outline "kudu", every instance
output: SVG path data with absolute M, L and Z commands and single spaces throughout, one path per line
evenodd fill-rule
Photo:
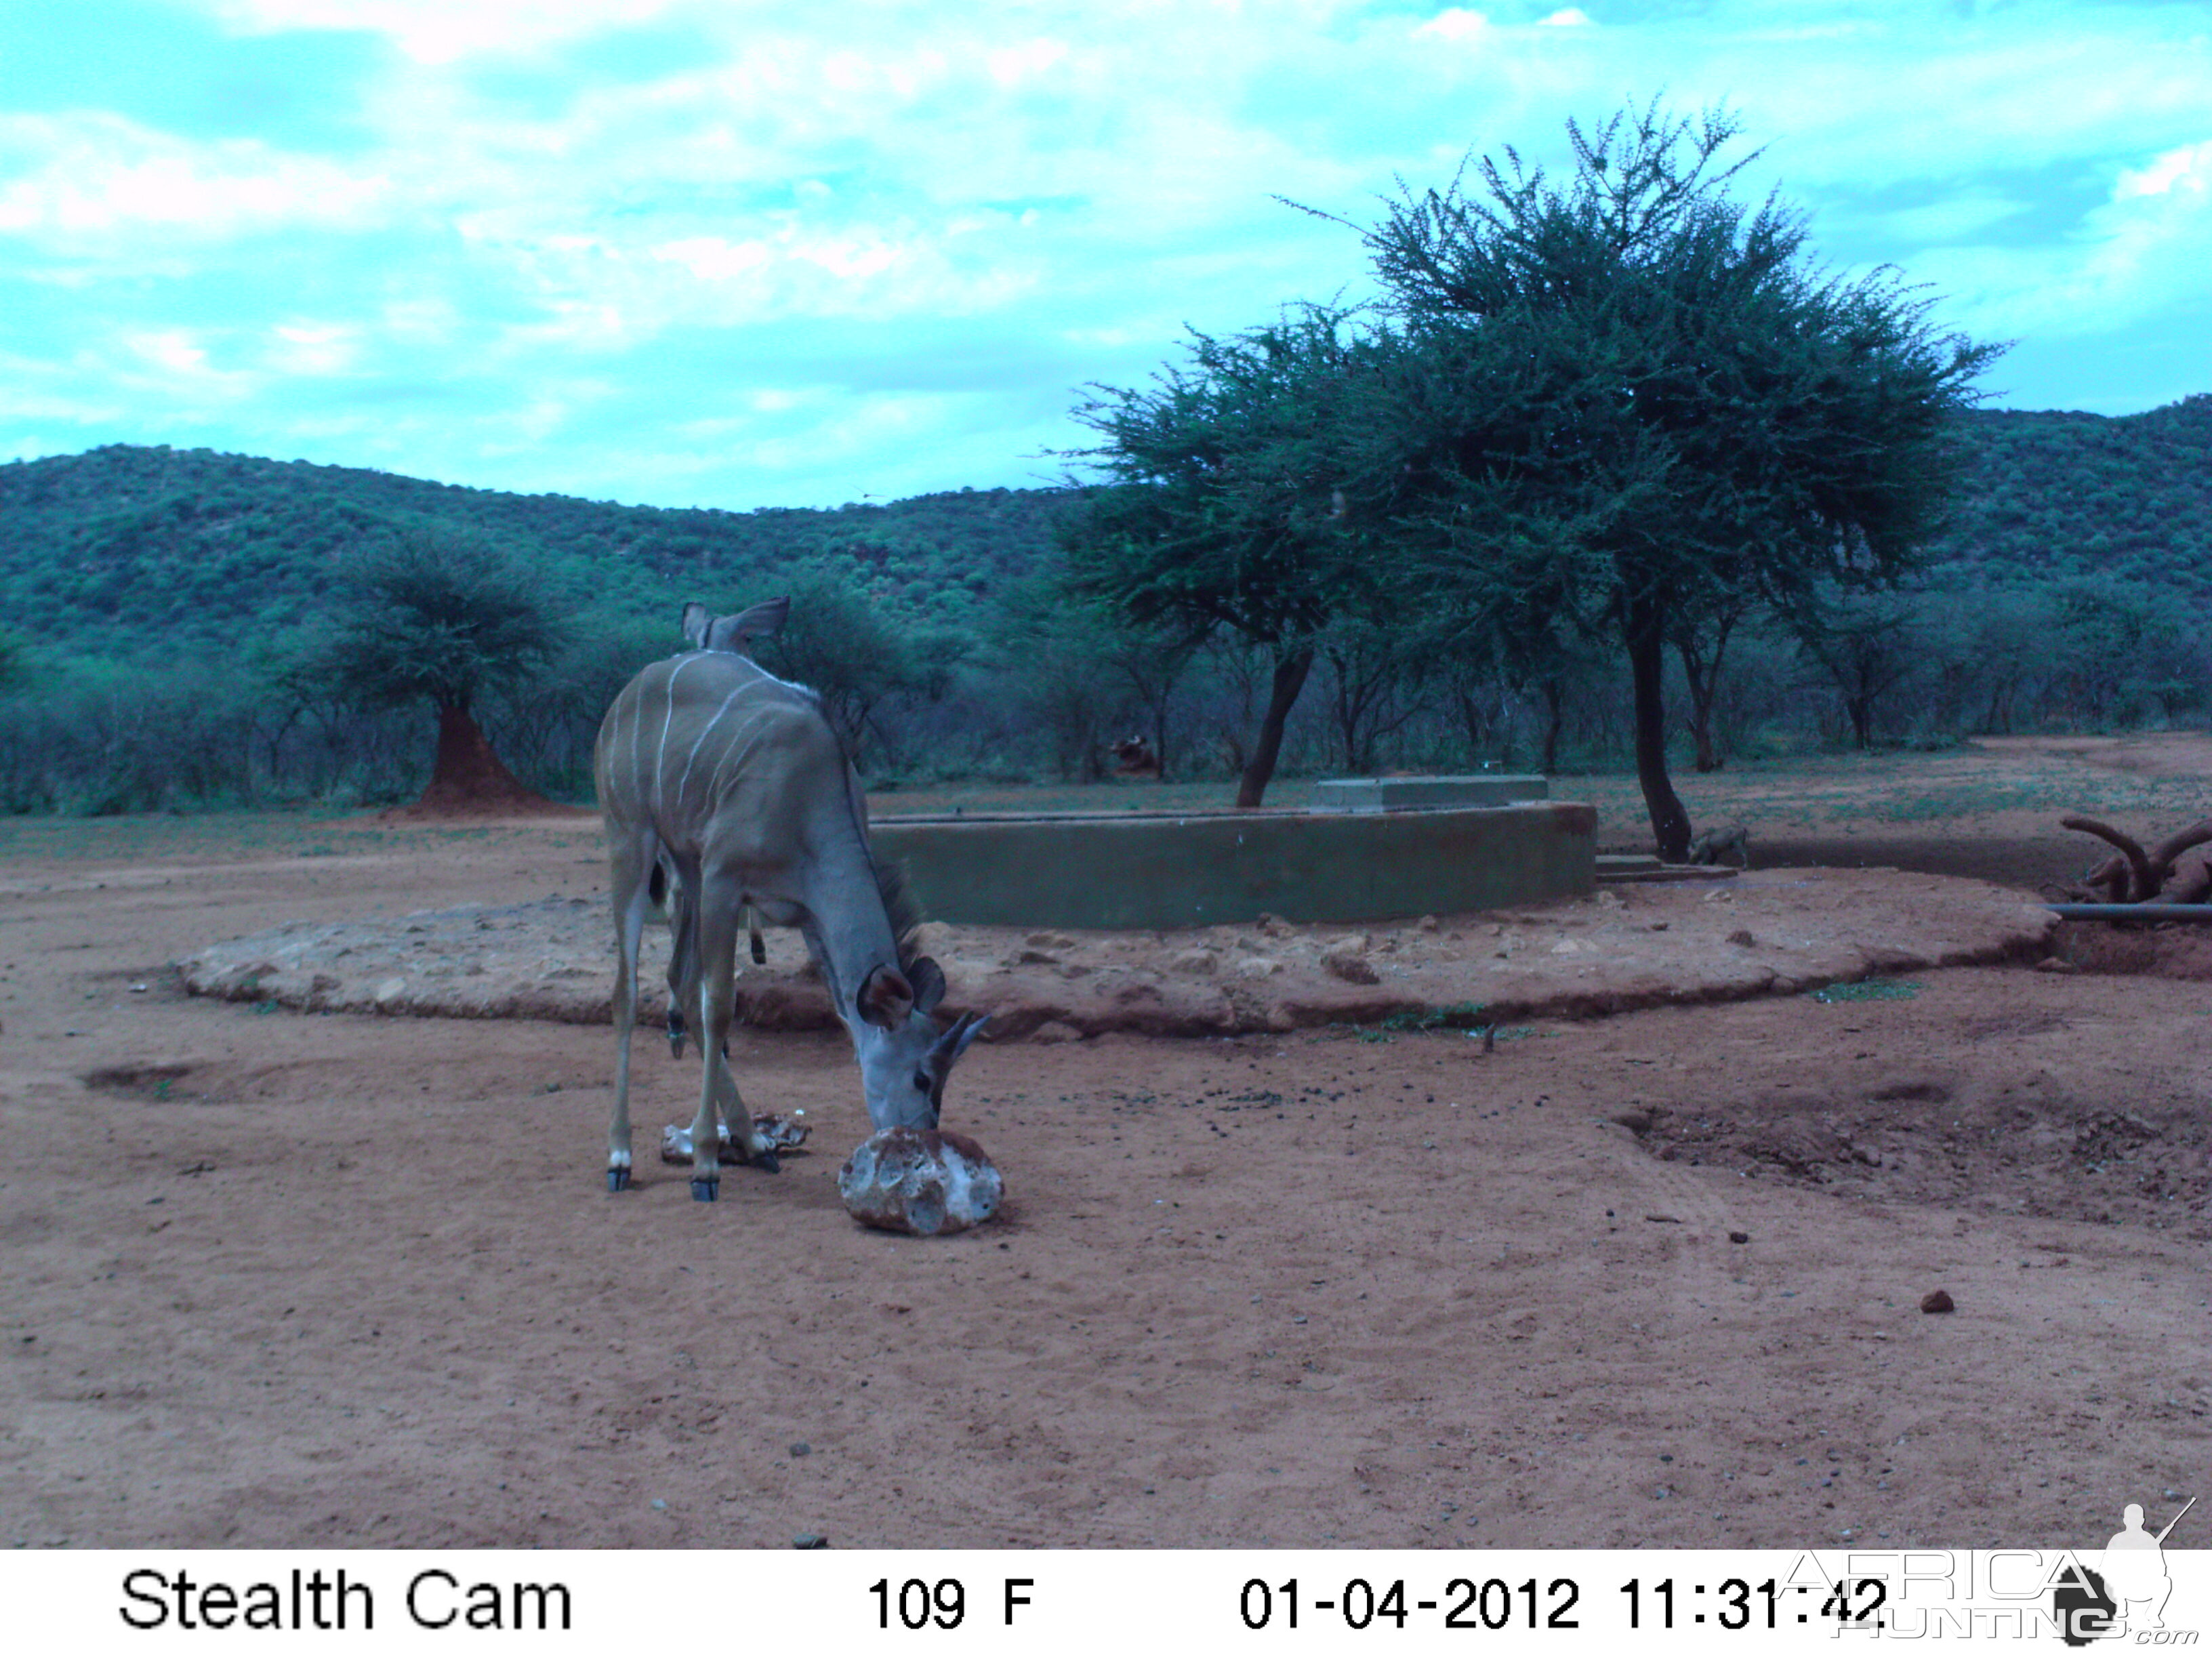
M 773 924 L 799 927 L 854 1046 L 873 1126 L 934 1127 L 950 1072 L 985 1020 L 971 1013 L 941 1032 L 932 1015 L 945 992 L 943 973 L 930 959 L 908 957 L 916 915 L 896 871 L 876 864 L 868 841 L 865 795 L 814 693 L 778 679 L 733 649 L 694 650 L 647 667 L 617 696 L 602 724 L 595 751 L 595 779 L 608 836 L 618 957 L 614 1008 L 618 1053 L 606 1182 L 611 1193 L 628 1187 L 633 1162 L 629 1107 L 631 1044 L 636 1026 L 638 952 L 658 872 L 672 870 L 677 942 L 671 982 L 695 998 L 703 1076 L 692 1131 L 692 1196 L 711 1202 L 719 1187 L 718 1121 L 726 1119 L 739 1159 L 775 1170 L 775 1149 L 754 1126 L 726 1065 L 740 910 L 749 906 Z M 697 637 L 712 641 L 720 623 L 709 623 Z
M 672 1055 L 682 1058 L 687 1030 L 686 1011 L 696 1007 L 698 985 L 695 907 L 688 902 L 672 864 L 665 855 L 656 865 L 651 891 L 652 901 L 670 916 L 673 939 L 667 974 L 670 994 L 665 1024 Z M 749 656 L 753 641 L 779 635 L 788 617 L 791 602 L 787 595 L 757 604 L 736 614 L 717 617 L 699 600 L 686 601 L 681 617 L 681 631 L 695 650 L 726 650 Z M 748 909 L 745 918 L 751 960 L 759 966 L 767 959 L 757 915 Z

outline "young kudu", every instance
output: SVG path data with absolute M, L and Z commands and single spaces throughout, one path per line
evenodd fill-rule
M 738 913 L 749 905 L 771 923 L 799 928 L 855 1048 L 873 1126 L 935 1127 L 947 1076 L 984 1021 L 971 1014 L 942 1032 L 931 1016 L 945 993 L 943 973 L 928 958 L 907 959 L 915 917 L 896 872 L 878 868 L 868 843 L 865 798 L 840 742 L 812 692 L 777 679 L 732 649 L 701 649 L 647 666 L 617 698 L 600 727 L 594 772 L 608 836 L 618 960 L 614 1008 L 618 1056 L 606 1183 L 612 1193 L 628 1186 L 633 1161 L 629 1106 L 631 1042 L 636 1027 L 638 951 L 658 872 L 665 860 L 676 877 L 678 946 L 671 981 L 695 984 L 703 1078 L 692 1129 L 692 1196 L 711 1202 L 719 1190 L 718 1119 L 726 1119 L 739 1158 L 773 1171 L 775 1151 L 746 1111 L 723 1056 L 732 1012 Z

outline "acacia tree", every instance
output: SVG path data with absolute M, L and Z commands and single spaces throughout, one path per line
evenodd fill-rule
M 1346 483 L 1363 465 L 1364 430 L 1351 409 L 1356 383 L 1369 376 L 1387 345 L 1377 335 L 1357 330 L 1346 311 L 1312 305 L 1289 310 L 1277 325 L 1222 340 L 1194 331 L 1188 366 L 1169 365 L 1143 390 L 1103 387 L 1075 415 L 1105 441 L 1079 454 L 1106 477 L 1062 532 L 1071 586 L 1139 627 L 1161 627 L 1188 641 L 1225 634 L 1265 653 L 1272 664 L 1268 699 L 1239 782 L 1237 805 L 1257 808 L 1277 765 L 1285 722 L 1310 672 L 1322 632 L 1371 586 L 1372 530 L 1350 511 Z
M 1400 464 L 1372 475 L 1374 498 L 1407 551 L 1398 568 L 1412 601 L 1459 605 L 1474 625 L 1511 631 L 1532 608 L 1626 651 L 1633 683 L 1637 766 L 1659 852 L 1672 861 L 1686 857 L 1692 828 L 1668 773 L 1662 672 L 1668 643 L 1757 599 L 1800 618 L 1817 612 L 1823 583 L 1844 590 L 1893 581 L 1936 530 L 1955 470 L 1952 416 L 1975 400 L 1970 381 L 2001 349 L 1932 331 L 1924 303 L 1887 270 L 1852 282 L 1823 276 L 1807 264 L 1803 219 L 1770 198 L 1753 212 L 1730 198 L 1729 185 L 1753 157 L 1719 164 L 1739 125 L 1718 110 L 1693 124 L 1662 116 L 1656 102 L 1589 132 L 1570 121 L 1575 175 L 1557 187 L 1510 149 L 1440 191 L 1402 192 L 1364 236 L 1403 338 L 1374 392 L 1372 419 L 1399 432 Z
M 433 776 L 418 804 L 432 809 L 543 805 L 542 799 L 515 779 L 486 741 L 472 712 L 482 694 L 520 684 L 550 657 L 553 635 L 550 617 L 530 576 L 506 554 L 483 542 L 422 531 L 407 531 L 359 553 L 343 574 L 346 592 L 328 632 L 289 671 L 297 684 L 367 706 L 397 706 L 428 701 L 438 711 L 439 735 Z

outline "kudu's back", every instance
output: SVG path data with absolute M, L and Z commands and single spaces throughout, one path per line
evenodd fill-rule
M 775 678 L 747 659 L 725 651 L 697 651 L 649 665 L 618 695 L 602 723 L 595 750 L 595 777 L 600 805 L 610 826 L 649 826 L 672 852 L 699 854 L 712 835 L 720 851 L 746 862 L 789 854 L 810 839 L 819 813 L 848 817 L 853 810 L 849 766 L 813 694 Z

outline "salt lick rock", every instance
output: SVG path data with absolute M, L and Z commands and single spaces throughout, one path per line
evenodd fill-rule
M 956 1133 L 896 1127 L 878 1131 L 855 1149 L 839 1172 L 839 1192 L 849 1213 L 866 1225 L 926 1237 L 964 1231 L 989 1218 L 1003 1198 L 1004 1178 L 978 1143 Z

